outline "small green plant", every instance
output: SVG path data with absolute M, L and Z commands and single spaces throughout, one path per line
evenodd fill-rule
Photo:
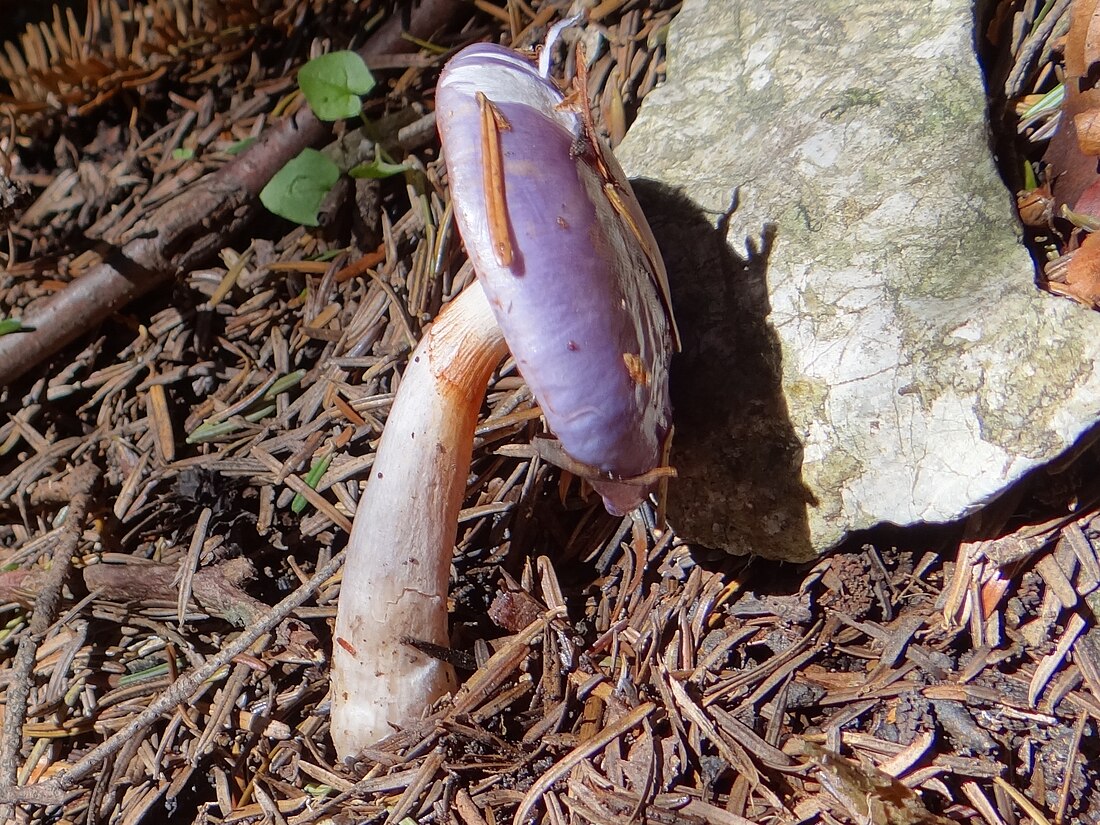
M 361 110 L 361 96 L 370 92 L 377 85 L 371 73 L 360 56 L 353 51 L 339 51 L 322 55 L 311 60 L 302 67 L 298 76 L 299 87 L 317 117 L 324 121 L 335 121 L 356 116 Z
M 6 318 L 0 317 L 0 336 L 23 331 L 29 331 L 33 328 L 24 326 L 21 320 L 16 318 Z
M 304 479 L 306 485 L 315 490 L 320 482 L 331 463 L 333 456 L 329 454 L 323 457 L 319 460 L 314 462 Z M 297 493 L 291 503 L 291 509 L 294 513 L 299 515 L 305 511 L 309 503 L 307 498 L 300 493 Z
M 322 121 L 334 121 L 353 117 L 361 113 L 361 97 L 374 89 L 376 81 L 360 56 L 353 51 L 338 51 L 319 56 L 305 64 L 298 73 L 299 88 L 315 115 Z M 318 212 L 327 194 L 339 179 L 343 171 L 328 155 L 313 149 L 305 149 L 274 175 L 260 193 L 260 200 L 268 210 L 279 216 L 306 226 L 318 226 Z M 357 165 L 347 172 L 354 177 L 383 178 L 406 172 L 406 165 L 391 163 L 378 148 L 374 161 Z
M 386 161 L 379 151 L 372 162 L 359 164 L 349 170 L 349 175 L 354 178 L 362 178 L 381 179 L 405 172 L 410 168 L 407 164 L 395 164 Z
M 249 137 L 235 142 L 226 148 L 225 152 L 230 155 L 235 155 L 239 154 L 256 142 L 256 137 Z
M 306 226 L 317 226 L 319 209 L 326 195 L 339 179 L 341 173 L 337 165 L 323 153 L 308 147 L 283 166 L 272 178 L 260 193 L 260 200 L 267 209 L 279 216 Z

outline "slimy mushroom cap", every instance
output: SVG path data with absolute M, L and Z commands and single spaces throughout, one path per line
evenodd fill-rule
M 582 109 L 587 100 L 571 101 L 519 54 L 499 46 L 480 44 L 465 48 L 446 65 L 437 87 L 437 117 L 459 230 L 507 344 L 563 451 L 603 496 L 608 510 L 622 514 L 637 505 L 652 487 L 652 472 L 661 466 L 671 423 L 667 373 L 676 335 L 669 310 L 664 268 L 655 242 L 624 174 L 588 127 Z

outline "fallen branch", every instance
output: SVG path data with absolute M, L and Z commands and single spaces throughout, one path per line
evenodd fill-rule
M 240 586 L 254 576 L 254 567 L 247 558 L 237 558 L 197 571 L 191 584 L 191 594 L 200 608 L 209 614 L 225 620 L 238 627 L 246 627 L 263 618 L 268 606 L 247 594 Z M 151 564 L 99 564 L 86 567 L 83 572 L 86 588 L 114 601 L 140 603 L 150 601 L 175 602 L 179 596 L 178 569 L 175 565 Z
M 296 114 L 281 121 L 263 134 L 258 142 L 233 161 L 216 170 L 139 222 L 127 235 L 130 239 L 46 302 L 20 318 L 28 331 L 0 336 L 0 386 L 7 385 L 102 322 L 114 312 L 179 273 L 205 264 L 259 213 L 258 193 L 277 171 L 305 148 L 321 143 L 330 133 L 329 125 L 319 122 L 308 107 L 302 107 Z M 417 38 L 428 38 L 464 5 L 460 0 L 423 0 L 413 9 L 407 32 Z M 400 15 L 393 16 L 370 38 L 360 52 L 368 62 L 379 55 L 409 51 L 417 47 L 404 36 Z

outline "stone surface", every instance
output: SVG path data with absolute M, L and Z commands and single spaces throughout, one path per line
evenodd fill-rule
M 946 522 L 966 515 L 998 495 L 1021 475 L 1066 451 L 1096 419 L 1100 406 L 1100 316 L 1035 289 L 1033 263 L 1021 245 L 1009 194 L 997 174 L 988 146 L 983 81 L 973 50 L 972 0 L 910 0 L 724 3 L 686 0 L 670 31 L 667 82 L 650 95 L 617 155 L 637 184 L 669 266 L 685 348 L 673 375 L 678 436 L 672 458 L 682 477 L 670 489 L 670 519 L 683 536 L 710 546 L 789 559 L 810 559 L 855 531 L 882 523 Z

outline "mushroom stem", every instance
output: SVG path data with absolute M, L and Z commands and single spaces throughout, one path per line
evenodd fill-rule
M 333 664 L 331 733 L 339 758 L 347 758 L 421 716 L 428 705 L 457 687 L 454 668 L 408 644 L 410 638 L 449 648 L 447 613 L 448 584 L 458 516 L 469 474 L 475 425 L 492 371 L 508 352 L 505 341 L 479 282 L 474 282 L 443 309 L 415 350 L 401 382 L 380 441 L 367 488 L 357 508 L 347 553 L 336 621 Z

